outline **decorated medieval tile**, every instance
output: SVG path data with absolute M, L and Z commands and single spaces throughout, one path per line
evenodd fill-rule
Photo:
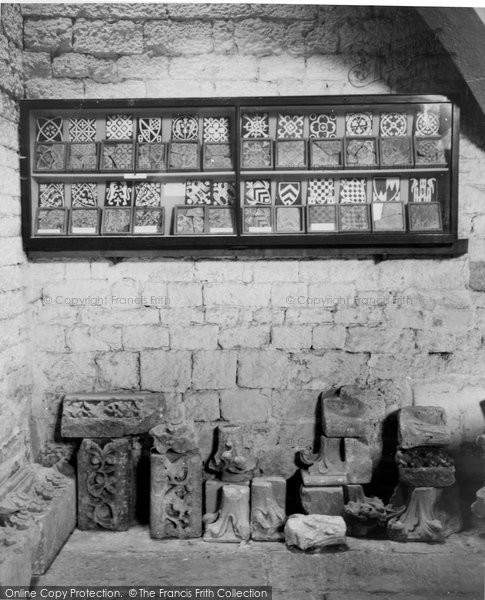
M 285 114 L 279 113 L 277 120 L 277 139 L 298 139 L 303 138 L 304 132 L 304 116 L 302 115 Z
M 404 212 L 404 205 L 400 202 L 377 202 L 372 205 L 373 229 L 375 231 L 405 231 Z
M 337 134 L 337 119 L 335 114 L 329 113 L 312 113 L 309 117 L 309 135 L 310 139 L 319 138 L 335 138 Z
M 169 159 L 169 169 L 174 170 L 199 170 L 200 166 L 199 157 L 199 147 L 197 142 L 173 142 L 170 144 Z
M 161 183 L 157 182 L 136 182 L 134 186 L 135 200 L 135 206 L 152 207 L 161 207 L 161 194 L 162 192 Z
M 92 208 L 98 206 L 98 200 L 97 183 L 93 182 L 81 182 L 71 184 L 71 204 L 72 208 Z
M 112 182 L 108 182 L 106 186 L 105 201 L 105 206 L 112 207 L 130 207 L 132 204 L 132 188 L 129 183 L 121 181 L 114 181 Z
M 435 136 L 439 134 L 440 124 L 440 120 L 439 113 L 428 105 L 424 105 L 423 109 L 417 112 L 415 119 L 415 135 L 424 137 L 431 136 Z
M 229 170 L 233 168 L 233 163 L 231 153 L 231 146 L 227 143 L 209 143 L 205 142 L 203 146 L 203 170 Z
M 91 234 L 93 235 L 98 233 L 99 221 L 99 212 L 97 209 L 87 208 L 78 208 L 71 211 L 71 234 Z
M 138 126 L 137 141 L 140 143 L 160 143 L 162 140 L 162 117 L 140 117 L 138 120 Z
M 249 233 L 266 232 L 272 232 L 271 212 L 271 208 L 267 207 L 244 207 L 244 230 Z
M 308 206 L 308 230 L 312 232 L 318 232 L 337 231 L 337 205 L 315 205 L 313 206 Z
M 276 143 L 276 168 L 299 169 L 304 169 L 307 167 L 306 144 L 306 140 L 278 140 Z
M 380 161 L 382 166 L 395 166 L 399 167 L 412 166 L 413 162 L 410 137 L 389 137 L 380 140 Z
M 300 207 L 276 207 L 276 231 L 283 232 L 300 232 L 302 229 L 302 212 Z
M 212 207 L 208 209 L 208 221 L 209 233 L 234 233 L 234 209 L 230 207 L 226 208 Z
M 369 214 L 367 205 L 355 205 L 348 204 L 339 206 L 340 216 L 340 231 L 370 231 L 370 225 Z
M 251 205 L 271 204 L 272 200 L 271 195 L 271 182 L 268 180 L 253 180 L 244 182 L 244 204 Z
M 109 437 L 113 438 L 139 434 L 147 431 L 157 424 L 159 412 L 163 400 L 160 394 L 137 392 L 101 392 L 97 393 L 89 393 L 69 394 L 64 397 L 61 424 L 61 432 L 63 437 L 77 438 L 86 437 Z
M 136 158 L 137 169 L 140 171 L 165 171 L 167 167 L 166 164 L 166 145 L 162 143 L 144 143 L 137 143 Z
M 435 202 L 428 202 L 426 203 L 412 203 L 408 204 L 409 228 L 412 231 L 442 231 L 441 214 L 441 208 L 439 203 Z
M 438 196 L 437 179 L 433 177 L 429 178 L 411 178 L 409 181 L 409 202 L 415 203 L 422 202 L 434 202 L 438 200 Z
M 57 235 L 66 233 L 66 213 L 64 209 L 40 208 L 39 207 L 37 215 L 37 228 L 36 230 L 37 234 L 47 234 L 49 235 L 53 234 Z
M 336 202 L 335 189 L 335 183 L 334 179 L 312 179 L 308 181 L 307 194 L 307 204 L 311 205 L 320 204 L 332 204 Z
M 415 138 L 415 155 L 416 165 L 446 165 L 447 163 L 445 155 L 445 151 L 443 143 L 441 139 L 425 139 Z
M 312 168 L 325 168 L 338 167 L 343 165 L 342 150 L 342 140 L 319 140 L 315 139 L 310 141 L 310 160 Z
M 94 142 L 96 139 L 96 118 L 69 118 L 69 138 L 71 142 Z
M 212 204 L 220 206 L 227 206 L 235 204 L 236 192 L 235 182 L 224 182 L 214 181 L 212 184 Z
M 182 115 L 174 117 L 172 120 L 171 137 L 172 140 L 181 141 L 198 140 L 199 134 L 199 128 L 198 117 L 191 115 Z
M 269 113 L 247 113 L 242 115 L 241 130 L 242 138 L 250 139 L 253 138 L 269 138 Z
M 107 439 L 105 433 L 105 439 L 82 439 L 77 458 L 78 471 L 77 475 L 78 485 L 78 528 L 82 530 L 105 529 L 116 531 L 126 531 L 132 523 L 134 518 L 135 500 L 134 492 L 135 488 L 135 472 L 133 443 L 131 438 Z
M 101 167 L 102 170 L 122 171 L 133 169 L 133 146 L 131 142 L 104 142 L 102 146 Z
M 268 140 L 242 140 L 241 163 L 241 167 L 247 169 L 267 169 L 272 168 L 273 163 L 272 156 L 272 141 Z
M 355 113 L 346 113 L 346 135 L 351 136 L 367 136 L 372 134 L 373 122 L 372 113 L 366 112 L 359 112 Z
M 35 165 L 34 170 L 39 171 L 61 171 L 65 169 L 66 157 L 66 143 L 37 143 L 35 150 Z
M 346 166 L 355 167 L 364 167 L 375 166 L 378 164 L 377 157 L 377 151 L 376 140 L 372 139 L 348 139 L 346 142 L 346 152 L 345 156 Z
M 213 142 L 217 143 L 222 142 L 229 142 L 229 117 L 203 117 L 203 139 L 204 143 Z
M 340 182 L 340 202 L 344 204 L 361 203 L 367 203 L 367 181 L 363 178 L 352 178 L 350 179 L 342 179 Z
M 193 205 L 200 204 L 207 205 L 211 204 L 211 180 L 187 180 L 185 183 L 185 203 L 188 205 Z
M 388 178 L 382 177 L 384 178 L 374 178 L 372 184 L 372 202 L 396 202 L 400 201 L 400 177 L 394 177 Z
M 399 137 L 406 136 L 408 127 L 407 124 L 407 116 L 405 113 L 395 112 L 385 112 L 380 114 L 380 133 L 382 137 Z
M 64 206 L 65 192 L 65 188 L 64 183 L 39 183 L 39 199 L 38 206 L 44 208 L 59 208 Z
M 282 181 L 277 183 L 276 203 L 281 205 L 290 206 L 296 204 L 301 204 L 302 200 L 302 195 L 301 182 L 297 181 L 290 182 L 286 181 Z
M 205 231 L 205 215 L 203 206 L 197 206 L 199 207 L 185 208 L 178 207 L 176 214 L 176 234 L 203 234 Z
M 63 121 L 62 117 L 38 117 L 36 122 L 37 126 L 36 142 L 58 142 L 63 141 Z
M 142 208 L 136 207 L 134 215 L 134 223 L 133 232 L 137 234 L 163 234 L 164 230 L 164 212 L 163 208 L 146 207 Z
M 131 210 L 122 208 L 105 208 L 103 211 L 103 218 L 102 233 L 107 234 L 126 234 L 130 232 L 131 226 Z
M 69 144 L 68 170 L 73 171 L 96 171 L 98 166 L 98 144 L 94 142 L 73 142 Z
M 106 139 L 111 140 L 132 140 L 133 138 L 134 120 L 132 115 L 126 114 L 111 114 L 106 116 Z

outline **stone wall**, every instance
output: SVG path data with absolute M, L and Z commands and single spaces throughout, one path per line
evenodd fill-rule
M 25 262 L 20 234 L 20 192 L 18 124 L 19 120 L 18 101 L 23 95 L 22 70 L 22 17 L 19 6 L 2 4 L 0 28 L 0 164 L 1 176 L 0 199 L 0 326 L 1 336 L 0 359 L 0 483 L 24 462 L 29 451 L 27 445 L 30 405 L 30 374 L 28 345 L 30 338 L 28 324 L 28 306 L 26 301 Z
M 115 264 L 100 259 L 31 261 L 29 268 L 34 334 L 34 415 L 44 440 L 52 440 L 61 398 L 65 392 L 117 389 L 164 391 L 168 411 L 184 411 L 200 425 L 205 457 L 211 449 L 213 428 L 220 420 L 248 424 L 262 454 L 264 470 L 292 474 L 294 452 L 312 442 L 317 392 L 335 384 L 373 385 L 385 399 L 379 416 L 411 403 L 443 405 L 448 411 L 456 444 L 472 439 L 483 427 L 477 401 L 485 397 L 485 351 L 482 338 L 485 310 L 485 218 L 482 195 L 485 188 L 485 176 L 481 167 L 484 126 L 464 103 L 464 132 L 461 142 L 460 191 L 460 237 L 470 237 L 470 255 L 452 260 L 396 260 L 375 264 L 372 260 L 256 261 L 173 260 L 132 258 Z M 451 62 L 412 9 L 291 5 L 35 4 L 22 6 L 25 25 L 24 75 L 28 98 L 104 98 L 419 92 L 452 92 L 465 86 Z M 121 303 L 142 298 L 142 305 Z

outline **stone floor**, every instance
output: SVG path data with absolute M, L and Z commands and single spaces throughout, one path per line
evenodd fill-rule
M 485 541 L 477 536 L 463 534 L 452 536 L 445 545 L 403 544 L 387 541 L 369 541 L 349 538 L 349 551 L 308 555 L 287 550 L 284 544 L 255 542 L 244 544 L 212 544 L 201 541 L 163 541 L 150 539 L 147 528 L 135 527 L 126 532 L 83 532 L 76 530 L 62 550 L 46 575 L 33 582 L 40 585 L 112 585 L 147 586 L 272 585 L 274 600 L 405 600 L 484 599 Z

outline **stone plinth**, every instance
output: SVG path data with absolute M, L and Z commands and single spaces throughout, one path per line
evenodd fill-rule
M 205 542 L 228 542 L 237 543 L 249 540 L 251 531 L 249 519 L 249 485 L 226 484 L 222 486 L 220 507 L 217 512 L 205 515 L 203 520 L 205 524 L 205 532 L 203 538 Z
M 451 440 L 449 431 L 446 421 L 446 414 L 443 408 L 435 406 L 411 406 L 403 408 L 399 412 L 399 419 L 398 440 L 400 448 L 407 449 L 422 446 L 444 446 L 449 444 Z
M 308 515 L 294 514 L 289 517 L 285 526 L 285 539 L 287 547 L 293 547 L 307 551 L 324 549 L 329 546 L 340 546 L 346 544 L 346 524 L 342 517 L 338 516 L 314 515 Z
M 286 480 L 282 477 L 275 476 L 273 477 L 259 478 L 254 478 L 251 483 L 251 535 L 252 539 L 260 541 L 278 541 L 284 539 L 284 527 L 286 515 L 285 507 L 286 501 Z

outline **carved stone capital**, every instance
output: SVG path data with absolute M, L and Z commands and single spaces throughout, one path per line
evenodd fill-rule
M 224 484 L 222 488 L 220 507 L 217 512 L 206 514 L 203 519 L 205 526 L 204 541 L 211 542 L 230 542 L 237 543 L 249 540 L 251 531 L 249 519 L 249 485 L 238 485 Z
M 243 482 L 251 480 L 255 473 L 257 465 L 257 461 L 251 454 L 251 449 L 244 441 L 243 431 L 241 427 L 233 425 L 227 425 L 218 427 L 218 444 L 216 453 L 209 463 L 209 469 L 216 472 L 220 473 L 222 480 L 226 482 Z

